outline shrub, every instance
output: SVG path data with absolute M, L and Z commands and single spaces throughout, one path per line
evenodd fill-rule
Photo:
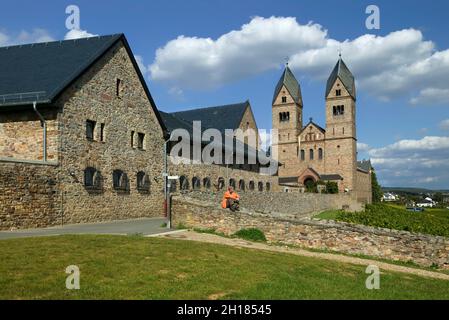
M 326 182 L 326 193 L 331 194 L 337 194 L 339 193 L 338 184 L 335 182 L 330 181 Z
M 250 228 L 248 229 L 242 229 L 238 231 L 233 235 L 236 236 L 236 237 L 251 241 L 256 241 L 267 242 L 266 238 L 264 234 L 261 230 L 254 228 Z

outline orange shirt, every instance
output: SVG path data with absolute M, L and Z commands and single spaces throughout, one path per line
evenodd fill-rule
M 222 201 L 222 208 L 226 208 L 227 206 L 227 200 L 230 199 L 235 200 L 239 200 L 239 195 L 235 192 L 230 193 L 229 191 L 226 191 L 224 194 Z

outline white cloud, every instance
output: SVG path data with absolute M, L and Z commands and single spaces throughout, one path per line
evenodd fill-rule
M 150 66 L 151 76 L 156 81 L 168 82 L 175 85 L 195 88 L 214 87 L 275 68 L 288 56 L 292 55 L 301 50 L 316 48 L 325 45 L 326 32 L 319 24 L 313 24 L 301 25 L 297 23 L 295 18 L 281 18 L 275 17 L 267 18 L 255 17 L 249 23 L 242 26 L 240 30 L 232 31 L 221 36 L 217 39 L 180 36 L 176 39 L 168 42 L 164 47 L 157 50 L 154 63 Z
M 64 39 L 67 40 L 72 40 L 82 38 L 86 38 L 91 37 L 98 36 L 98 35 L 90 33 L 85 30 L 77 29 L 73 29 L 69 31 L 68 31 L 65 36 Z
M 429 105 L 436 104 L 449 104 L 449 89 L 429 88 L 421 90 L 418 96 L 411 99 L 410 102 L 415 105 L 420 104 L 425 104 Z
M 371 161 L 378 174 L 380 180 L 383 185 L 392 186 L 420 186 L 440 188 L 448 188 L 449 172 L 449 137 L 428 136 L 418 140 L 402 140 L 390 145 L 380 148 L 371 149 L 367 152 L 371 157 Z
M 290 66 L 303 74 L 321 80 L 326 79 L 336 62 L 338 49 L 342 49 L 344 59 L 356 77 L 358 84 L 380 99 L 389 99 L 402 95 L 412 97 L 410 102 L 416 104 L 429 103 L 428 97 L 435 93 L 445 101 L 448 96 L 449 68 L 449 50 L 436 51 L 434 42 L 425 40 L 420 30 L 406 29 L 392 32 L 384 36 L 365 34 L 351 40 L 338 41 L 329 37 L 326 30 L 318 24 L 301 24 L 291 17 L 273 17 L 267 18 L 255 17 L 249 23 L 242 26 L 240 30 L 229 31 L 216 39 L 180 36 L 156 51 L 156 57 L 150 69 L 152 79 L 180 87 L 203 88 L 219 86 L 270 70 L 277 69 L 288 55 L 290 58 Z
M 46 29 L 36 28 L 30 31 L 23 30 L 17 33 L 10 33 L 6 31 L 0 31 L 0 46 L 7 46 L 23 44 L 34 43 L 46 42 L 55 41 L 55 40 Z
M 360 152 L 364 152 L 370 150 L 370 146 L 368 144 L 364 143 L 359 143 L 358 141 L 357 146 L 357 150 Z
M 444 119 L 446 120 L 441 121 L 439 125 L 440 129 L 445 130 L 449 130 L 449 119 Z

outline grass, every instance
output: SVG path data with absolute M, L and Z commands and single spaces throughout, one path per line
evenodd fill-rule
M 251 241 L 262 242 L 266 242 L 267 240 L 264 234 L 261 230 L 254 228 L 250 228 L 248 229 L 242 229 L 236 232 L 235 232 L 234 236 L 243 239 Z
M 423 212 L 408 212 L 405 208 L 395 205 L 376 204 L 367 206 L 364 212 L 355 213 L 338 210 L 323 212 L 314 217 L 320 219 L 340 221 L 384 228 L 400 230 L 433 235 L 449 237 L 449 209 L 427 209 Z
M 365 267 L 293 255 L 179 240 L 137 237 L 79 235 L 5 240 L 0 241 L 0 299 L 206 299 L 210 298 L 233 299 L 449 299 L 449 281 L 429 279 L 407 274 L 388 272 L 381 273 L 381 290 L 366 290 L 365 285 Z M 80 290 L 66 290 L 65 285 L 65 268 L 70 265 L 77 265 L 81 271 Z

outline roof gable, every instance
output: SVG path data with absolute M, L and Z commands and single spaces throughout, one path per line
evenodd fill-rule
M 309 123 L 305 125 L 301 131 L 300 132 L 301 135 L 310 125 L 314 127 L 318 130 L 324 134 L 326 132 L 325 129 L 318 125 L 319 124 L 314 123 L 312 119 L 310 119 Z
M 292 97 L 296 104 L 297 103 L 303 104 L 302 103 L 302 98 L 300 86 L 294 75 L 288 66 L 287 66 L 284 71 L 276 87 L 274 92 L 272 104 L 274 104 L 276 99 L 278 96 L 284 85 Z
M 327 81 L 325 97 L 329 97 L 328 96 L 337 78 L 339 78 L 346 89 L 352 98 L 356 99 L 355 92 L 355 81 L 354 77 L 342 59 L 340 58 L 333 70 Z

